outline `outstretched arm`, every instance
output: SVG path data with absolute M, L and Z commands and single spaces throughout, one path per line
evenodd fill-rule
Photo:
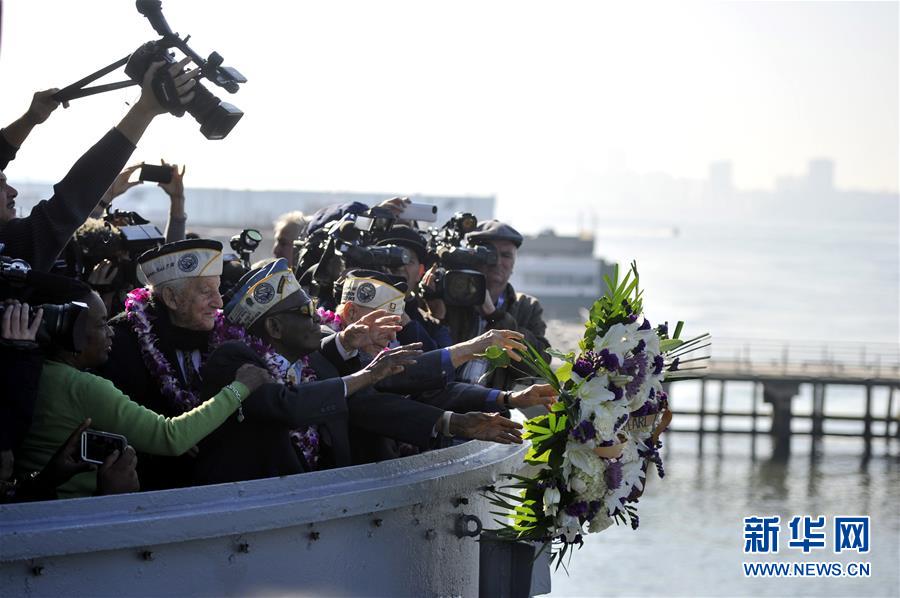
M 56 87 L 48 90 L 36 92 L 26 113 L 11 123 L 0 132 L 2 149 L 0 153 L 0 170 L 5 169 L 9 162 L 13 160 L 17 151 L 22 145 L 35 126 L 46 121 L 59 104 L 52 96 L 59 91 Z

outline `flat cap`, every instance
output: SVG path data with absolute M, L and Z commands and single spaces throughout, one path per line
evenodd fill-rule
M 510 226 L 495 219 L 479 222 L 476 230 L 466 235 L 467 241 L 471 244 L 482 244 L 492 241 L 508 241 L 513 243 L 517 248 L 520 247 L 523 241 L 523 237 L 520 233 Z

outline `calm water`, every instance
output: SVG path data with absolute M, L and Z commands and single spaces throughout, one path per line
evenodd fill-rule
M 651 478 L 649 488 L 639 505 L 641 524 L 637 531 L 619 525 L 587 538 L 584 548 L 572 556 L 568 575 L 561 569 L 554 574 L 552 596 L 900 596 L 900 470 L 895 459 L 875 458 L 862 470 L 858 456 L 858 444 L 827 440 L 825 456 L 813 464 L 807 455 L 796 454 L 787 465 L 775 465 L 763 458 L 753 461 L 748 456 L 749 438 L 726 437 L 719 453 L 715 439 L 707 439 L 703 456 L 698 454 L 694 435 L 676 435 L 668 440 L 673 446 L 666 461 L 666 478 Z M 787 520 L 796 515 L 825 515 L 829 526 L 834 515 L 861 515 L 871 516 L 871 552 L 867 555 L 832 555 L 832 536 L 828 531 L 826 550 L 803 555 L 802 551 L 787 548 Z M 870 562 L 871 578 L 806 578 L 800 579 L 744 578 L 741 563 L 746 561 L 773 562 Z M 781 516 L 780 554 L 748 557 L 743 554 L 743 517 L 756 514 Z M 767 442 L 761 442 L 762 454 L 767 454 Z
M 828 438 L 818 460 L 809 459 L 809 438 L 794 437 L 792 461 L 782 466 L 768 462 L 770 447 L 765 437 L 758 439 L 756 459 L 751 456 L 749 437 L 706 437 L 703 453 L 699 453 L 695 434 L 668 434 L 665 480 L 653 479 L 639 506 L 641 525 L 638 531 L 619 526 L 587 538 L 586 545 L 571 560 L 568 576 L 561 569 L 553 575 L 553 596 L 900 596 L 900 444 L 875 443 L 875 456 L 864 469 L 861 465 L 861 441 Z M 671 224 L 624 220 L 606 223 L 598 232 L 598 253 L 622 264 L 637 258 L 645 294 L 645 308 L 652 320 L 687 320 L 686 334 L 710 331 L 721 347 L 733 339 L 749 339 L 760 346 L 774 340 L 819 347 L 844 343 L 895 348 L 898 340 L 898 276 L 898 226 L 896 205 L 864 220 L 801 221 L 781 223 L 755 218 L 680 224 L 676 235 Z M 789 537 L 787 523 L 793 515 L 827 515 L 829 526 L 834 515 L 869 515 L 872 519 L 871 552 L 863 557 L 832 554 L 830 542 L 825 552 L 808 556 L 784 546 Z M 778 579 L 744 578 L 741 562 L 749 561 L 870 562 L 872 577 L 867 579 L 830 578 Z M 743 517 L 756 514 L 782 516 L 781 554 L 747 559 L 743 553 Z M 826 409 L 830 413 L 861 413 L 862 389 L 828 387 Z M 583 329 L 575 323 L 553 321 L 548 334 L 559 348 L 573 348 Z M 696 409 L 700 401 L 697 383 L 680 383 L 671 389 L 674 409 Z M 750 384 L 728 386 L 728 408 L 748 410 L 752 397 Z M 803 385 L 794 411 L 807 413 L 811 407 L 811 389 Z M 874 401 L 876 415 L 887 409 L 887 392 L 877 392 Z M 719 391 L 713 382 L 707 400 L 713 403 Z M 684 418 L 674 423 L 690 428 L 697 423 Z

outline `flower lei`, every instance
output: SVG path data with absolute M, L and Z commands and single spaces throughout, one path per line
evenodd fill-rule
M 179 413 L 188 412 L 203 402 L 198 394 L 182 386 L 171 365 L 158 346 L 159 340 L 153 329 L 154 316 L 148 313 L 151 296 L 149 289 L 142 287 L 133 290 L 127 294 L 125 305 L 126 320 L 131 324 L 137 335 L 140 349 L 145 365 L 159 383 L 162 394 Z M 275 379 L 284 382 L 286 373 L 281 367 L 277 356 L 269 345 L 257 337 L 248 333 L 243 327 L 228 322 L 220 309 L 216 315 L 214 327 L 211 333 L 209 348 L 210 352 L 227 341 L 239 341 L 246 345 L 263 358 L 269 371 Z M 290 435 L 296 447 L 303 452 L 307 464 L 314 468 L 318 464 L 319 442 L 318 433 L 314 426 L 290 431 Z M 302 373 L 300 382 L 314 381 L 316 377 L 306 356 L 302 360 Z M 207 352 L 200 358 L 204 363 L 208 356 Z
M 323 324 L 336 332 L 341 332 L 343 322 L 341 316 L 333 311 L 327 310 L 321 307 L 318 307 L 317 312 Z

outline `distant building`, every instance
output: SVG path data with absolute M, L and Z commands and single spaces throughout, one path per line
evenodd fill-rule
M 594 238 L 590 236 L 577 237 L 557 236 L 553 231 L 545 231 L 535 236 L 526 236 L 517 256 L 514 272 L 510 281 L 516 290 L 535 296 L 543 302 L 550 299 L 584 299 L 586 304 L 590 304 L 601 295 L 605 286 L 603 276 L 612 274 L 614 265 L 594 256 Z

